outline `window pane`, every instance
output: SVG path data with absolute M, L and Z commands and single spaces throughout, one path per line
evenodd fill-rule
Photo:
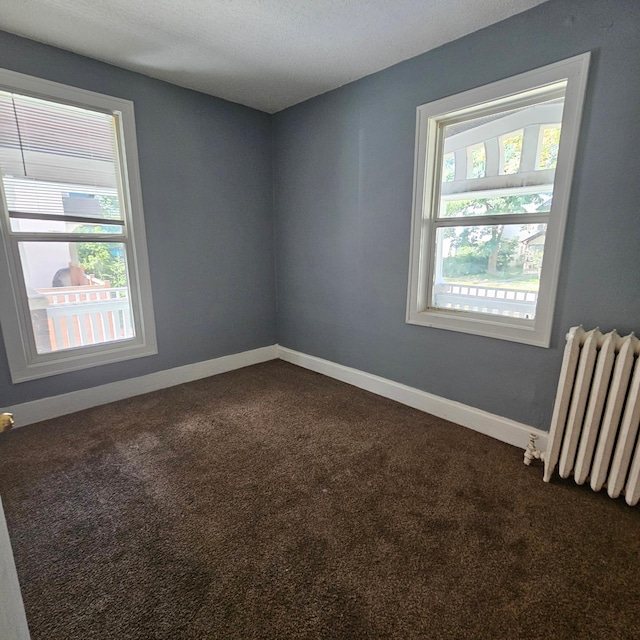
M 446 309 L 525 319 L 535 318 L 538 291 L 546 231 L 546 224 L 528 225 L 508 224 L 510 225 L 462 226 L 437 229 L 436 237 L 436 258 L 431 306 L 438 309 Z
M 133 338 L 135 334 L 130 301 L 124 244 L 108 242 L 20 242 L 19 246 L 22 268 L 26 286 L 37 351 L 41 353 L 123 340 Z
M 508 195 L 507 191 L 503 196 L 498 191 L 494 197 L 475 197 L 472 192 L 465 193 L 455 197 L 443 198 L 440 207 L 440 217 L 444 218 L 495 215 L 537 213 L 549 213 L 552 200 L 552 191 L 546 191 L 517 195 Z
M 470 200 L 475 192 L 483 191 L 482 196 L 490 195 L 520 196 L 538 191 L 552 193 L 561 131 L 560 124 L 564 108 L 565 97 L 541 98 L 537 103 L 460 120 L 456 119 L 450 123 L 445 120 L 440 122 L 438 131 L 441 138 L 443 173 L 439 184 L 441 195 L 447 199 Z M 449 169 L 448 163 L 456 167 L 455 174 Z M 441 217 L 448 215 L 441 211 L 436 214 Z M 563 91 L 561 87 L 556 89 L 556 93 Z

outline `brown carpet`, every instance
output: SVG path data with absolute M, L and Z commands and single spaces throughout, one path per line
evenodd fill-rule
M 0 484 L 33 640 L 238 639 L 640 638 L 640 511 L 569 482 L 543 483 L 541 469 L 524 467 L 520 450 L 452 424 L 280 361 L 274 361 L 12 431 L 0 440 Z

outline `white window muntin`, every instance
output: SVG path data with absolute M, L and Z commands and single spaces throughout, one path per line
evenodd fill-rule
M 4 255 L 0 259 L 0 294 L 4 303 L 0 306 L 0 319 L 13 382 L 19 382 L 157 353 L 156 339 L 138 163 L 133 102 L 5 70 L 0 69 L 0 90 L 114 115 L 115 121 L 119 163 L 118 179 L 123 221 L 122 232 L 118 234 L 34 234 L 12 231 L 3 187 L 0 180 L 2 214 L 0 218 Z M 126 243 L 128 284 L 135 327 L 135 338 L 46 353 L 37 353 L 20 259 L 19 242 L 27 240 L 31 241 L 97 239 Z
M 417 112 L 413 213 L 406 322 L 549 347 L 550 337 L 571 179 L 573 173 L 589 60 L 589 52 L 548 66 L 418 107 Z M 438 218 L 443 150 L 443 137 L 438 133 L 443 122 L 449 124 L 537 103 L 554 96 L 554 91 L 564 95 L 562 134 L 555 176 L 552 206 L 548 221 L 544 260 L 541 276 L 536 317 L 534 321 L 429 308 L 429 302 L 436 250 L 435 237 L 437 225 L 447 218 Z M 505 223 L 504 216 L 485 219 L 486 223 Z M 477 224 L 475 216 L 464 219 L 467 224 Z M 523 214 L 518 214 L 518 221 L 524 221 Z

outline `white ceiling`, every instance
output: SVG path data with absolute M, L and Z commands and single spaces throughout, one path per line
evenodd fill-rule
M 104 61 L 182 86 L 194 89 L 272 113 L 414 56 L 542 3 L 544 0 L 22 0 L 1 0 L 0 29 Z

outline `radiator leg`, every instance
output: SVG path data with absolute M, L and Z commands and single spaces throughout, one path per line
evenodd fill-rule
M 530 435 L 530 439 L 524 453 L 524 457 L 523 461 L 525 465 L 529 466 L 534 459 L 539 460 L 544 460 L 544 452 L 536 447 L 536 441 L 538 436 L 532 433 Z

